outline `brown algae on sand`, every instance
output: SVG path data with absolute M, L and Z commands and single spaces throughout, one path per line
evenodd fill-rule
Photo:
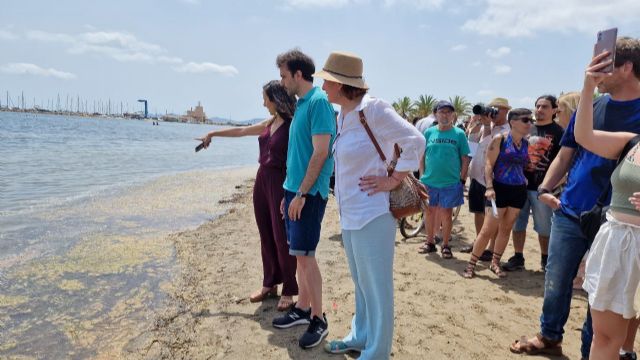
M 4 295 L 0 294 L 0 308 L 5 307 L 12 307 L 26 303 L 29 299 L 25 296 L 14 296 Z

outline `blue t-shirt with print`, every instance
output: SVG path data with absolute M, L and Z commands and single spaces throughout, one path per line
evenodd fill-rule
M 561 210 L 567 215 L 578 218 L 581 212 L 590 210 L 595 204 L 599 196 L 610 183 L 610 178 L 616 165 L 616 161 L 603 158 L 585 149 L 576 142 L 574 134 L 575 118 L 574 113 L 561 141 L 561 145 L 576 149 L 572 165 L 569 171 L 567 183 L 561 196 Z M 594 110 L 594 129 L 615 132 L 631 132 L 640 134 L 640 98 L 629 101 L 619 101 L 613 100 L 608 96 L 601 96 L 595 103 L 604 102 L 597 106 L 606 106 L 604 116 L 598 116 Z M 607 204 L 611 201 L 609 196 Z
M 461 163 L 463 156 L 468 156 L 470 151 L 467 139 L 464 131 L 457 127 L 454 127 L 445 131 L 441 131 L 438 126 L 434 126 L 427 129 L 424 133 L 426 142 L 425 157 L 425 170 L 421 178 L 421 182 L 430 187 L 441 188 L 460 183 Z
M 296 110 L 290 128 L 287 156 L 287 169 L 286 178 L 283 186 L 286 191 L 297 192 L 306 174 L 310 159 L 314 151 L 312 140 L 312 135 L 331 135 L 327 158 L 316 181 L 307 193 L 313 195 L 319 193 L 324 199 L 328 198 L 330 177 L 334 166 L 333 158 L 330 150 L 336 133 L 336 121 L 334 109 L 328 100 L 326 93 L 317 87 L 313 87 L 308 93 L 298 100 Z

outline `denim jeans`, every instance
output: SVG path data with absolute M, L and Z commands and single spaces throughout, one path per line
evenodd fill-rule
M 548 261 L 546 267 L 544 297 L 541 319 L 541 335 L 552 340 L 562 340 L 565 326 L 569 315 L 573 289 L 573 280 L 577 274 L 580 263 L 588 248 L 587 240 L 582 233 L 578 221 L 557 210 L 553 213 L 548 255 Z M 582 330 L 582 343 L 581 350 L 583 358 L 588 358 L 593 333 L 590 314 L 588 310 Z

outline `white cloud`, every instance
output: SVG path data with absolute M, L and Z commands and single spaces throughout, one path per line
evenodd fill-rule
M 200 64 L 192 62 L 186 63 L 182 58 L 169 55 L 167 50 L 159 45 L 143 41 L 131 34 L 123 32 L 94 31 L 77 34 L 51 33 L 40 31 L 30 31 L 26 34 L 28 39 L 50 43 L 65 44 L 69 53 L 78 55 L 87 54 L 96 54 L 105 56 L 120 62 L 132 62 L 154 64 L 168 64 L 175 65 L 174 70 L 181 72 L 215 72 L 231 76 L 235 75 L 239 72 L 235 67 L 228 65 L 222 66 L 209 62 L 205 62 Z
M 177 72 L 192 73 L 196 73 L 213 72 L 222 74 L 228 76 L 234 76 L 238 74 L 238 70 L 234 66 L 228 65 L 220 65 L 208 62 L 198 63 L 191 62 L 174 68 Z
M 510 54 L 511 50 L 509 47 L 504 46 L 497 49 L 488 49 L 486 52 L 488 56 L 495 58 L 500 58 Z
M 9 31 L 5 30 L 0 30 L 0 40 L 14 40 L 18 39 L 18 36 L 15 34 Z
M 449 49 L 452 51 L 462 51 L 466 49 L 467 49 L 467 45 L 463 44 L 459 44 L 454 46 L 453 46 Z
M 494 70 L 495 74 L 506 74 L 510 73 L 512 69 L 510 66 L 506 65 L 496 65 L 495 67 L 494 65 Z
M 31 75 L 49 77 L 53 77 L 66 80 L 75 79 L 76 75 L 71 73 L 58 70 L 51 68 L 44 68 L 34 64 L 26 63 L 10 63 L 0 67 L 0 72 L 8 74 L 19 75 Z
M 532 36 L 542 31 L 579 32 L 593 34 L 597 31 L 612 25 L 619 26 L 636 22 L 640 13 L 640 1 L 634 0 L 612 0 L 604 2 L 593 0 L 566 0 L 560 3 L 552 0 L 487 0 L 483 11 L 477 18 L 469 20 L 463 25 L 463 29 L 485 35 L 489 35 L 513 37 L 523 37 Z
M 384 6 L 393 6 L 397 4 L 403 4 L 415 7 L 419 9 L 437 9 L 441 7 L 445 0 L 384 0 Z
M 341 8 L 346 6 L 367 3 L 371 2 L 375 0 L 284 0 L 287 9 L 296 8 Z M 397 5 L 405 5 L 412 6 L 418 9 L 436 9 L 441 7 L 445 0 L 376 0 L 378 1 L 382 2 L 383 6 L 390 7 Z
M 352 3 L 358 2 L 358 0 L 286 0 L 286 2 L 289 6 L 297 8 L 323 7 L 330 8 L 338 8 L 343 7 Z

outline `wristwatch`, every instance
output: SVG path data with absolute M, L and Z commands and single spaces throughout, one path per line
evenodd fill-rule
M 538 199 L 544 194 L 550 194 L 551 192 L 550 190 L 540 187 L 537 190 L 537 199 Z
M 307 194 L 303 194 L 299 189 L 296 193 L 295 197 L 298 198 L 306 198 L 307 196 Z

